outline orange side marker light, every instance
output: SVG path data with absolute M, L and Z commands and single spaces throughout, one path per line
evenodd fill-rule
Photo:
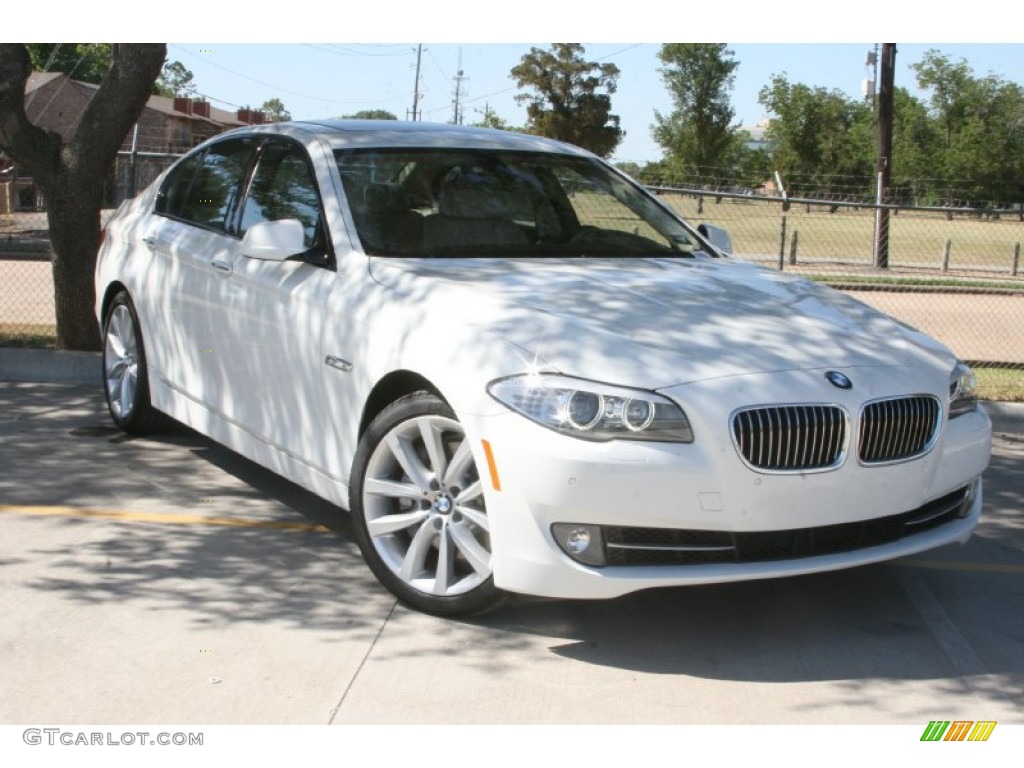
M 488 466 L 492 485 L 495 491 L 501 491 L 501 485 L 495 461 L 490 443 L 486 440 L 481 440 Z

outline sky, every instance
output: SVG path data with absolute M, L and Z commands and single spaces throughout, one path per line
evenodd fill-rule
M 404 120 L 412 109 L 417 43 L 169 43 L 168 59 L 181 61 L 194 75 L 194 85 L 218 107 L 259 106 L 270 98 L 279 98 L 295 119 L 337 117 L 368 109 L 386 109 Z M 487 107 L 514 126 L 526 123 L 525 106 L 514 102 L 519 91 L 508 73 L 530 49 L 531 44 L 466 42 L 461 44 L 429 43 L 423 45 L 419 107 L 425 120 L 444 122 L 452 120 L 454 83 L 460 60 L 463 73 L 463 113 L 466 124 L 479 121 Z M 875 43 L 753 43 L 729 44 L 738 65 L 732 99 L 737 124 L 751 125 L 768 116 L 758 101 L 758 92 L 777 74 L 785 73 L 790 81 L 839 90 L 854 98 L 861 96 L 862 81 L 874 76 L 864 59 Z M 660 43 L 584 43 L 587 60 L 614 63 L 620 70 L 617 92 L 612 96 L 613 113 L 618 114 L 626 136 L 613 156 L 617 160 L 641 162 L 658 159 L 662 153 L 650 135 L 655 111 L 671 112 L 671 99 L 658 72 Z M 955 59 L 965 59 L 977 75 L 995 74 L 1024 85 L 1024 44 L 987 44 L 898 43 L 896 84 L 918 92 L 911 64 L 919 62 L 928 49 L 935 48 Z M 532 43 L 546 49 L 548 43 Z
M 453 81 L 461 63 L 465 78 L 464 122 L 478 121 L 487 106 L 512 125 L 525 124 L 525 107 L 514 102 L 517 89 L 509 73 L 531 46 L 547 47 L 545 40 L 584 40 L 587 60 L 616 63 L 621 72 L 612 104 L 626 134 L 613 159 L 640 162 L 659 159 L 662 153 L 649 133 L 655 111 L 669 112 L 672 104 L 658 71 L 660 42 L 725 40 L 739 62 L 732 98 L 737 124 L 751 125 L 766 117 L 757 95 L 775 74 L 786 73 L 790 81 L 839 90 L 856 99 L 864 79 L 872 76 L 864 57 L 878 39 L 910 41 L 898 44 L 896 84 L 917 90 L 911 66 L 931 47 L 968 62 L 977 75 L 994 74 L 1024 85 L 1024 36 L 1011 20 L 1020 16 L 1019 4 L 1007 0 L 986 0 L 983 13 L 972 13 L 969 6 L 933 3 L 927 7 L 890 0 L 860 0 L 833 7 L 816 0 L 788 0 L 783 4 L 752 0 L 732 0 L 727 4 L 637 0 L 602 5 L 531 0 L 499 5 L 462 0 L 344 4 L 333 0 L 306 0 L 300 5 L 243 5 L 196 0 L 175 0 L 172 8 L 96 0 L 65 8 L 59 15 L 43 19 L 30 3 L 5 8 L 0 40 L 185 41 L 168 43 L 168 60 L 179 60 L 194 73 L 195 86 L 218 107 L 231 110 L 279 97 L 295 119 L 334 117 L 366 109 L 385 109 L 403 118 L 411 111 L 417 43 L 423 43 L 420 93 L 424 120 L 451 121 Z

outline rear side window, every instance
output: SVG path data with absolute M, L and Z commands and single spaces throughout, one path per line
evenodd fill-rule
M 237 208 L 239 188 L 250 164 L 255 144 L 252 139 L 243 138 L 220 142 L 210 147 L 203 153 L 180 164 L 165 181 L 156 208 L 157 212 L 217 231 L 230 232 L 233 215 Z
M 197 153 L 188 157 L 173 168 L 165 179 L 158 194 L 155 208 L 156 212 L 175 218 L 181 218 L 189 190 L 200 162 L 201 153 Z

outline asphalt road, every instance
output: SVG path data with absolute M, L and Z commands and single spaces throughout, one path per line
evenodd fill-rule
M 184 428 L 151 438 L 131 439 L 112 429 L 96 386 L 0 383 L 0 724 L 454 723 L 926 724 L 935 718 L 1024 722 L 1024 434 L 999 434 L 987 478 L 984 519 L 971 543 L 892 563 L 829 574 L 752 583 L 650 591 L 607 602 L 577 602 L 515 598 L 482 619 L 450 622 L 407 611 L 378 586 L 361 560 L 344 516 L 328 504 Z

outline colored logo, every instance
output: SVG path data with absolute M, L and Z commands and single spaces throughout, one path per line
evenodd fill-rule
M 852 389 L 852 381 L 843 373 L 836 371 L 828 371 L 825 375 L 826 379 L 834 386 L 840 389 L 847 390 Z
M 921 737 L 920 741 L 987 741 L 992 733 L 997 723 L 996 721 L 930 721 Z

